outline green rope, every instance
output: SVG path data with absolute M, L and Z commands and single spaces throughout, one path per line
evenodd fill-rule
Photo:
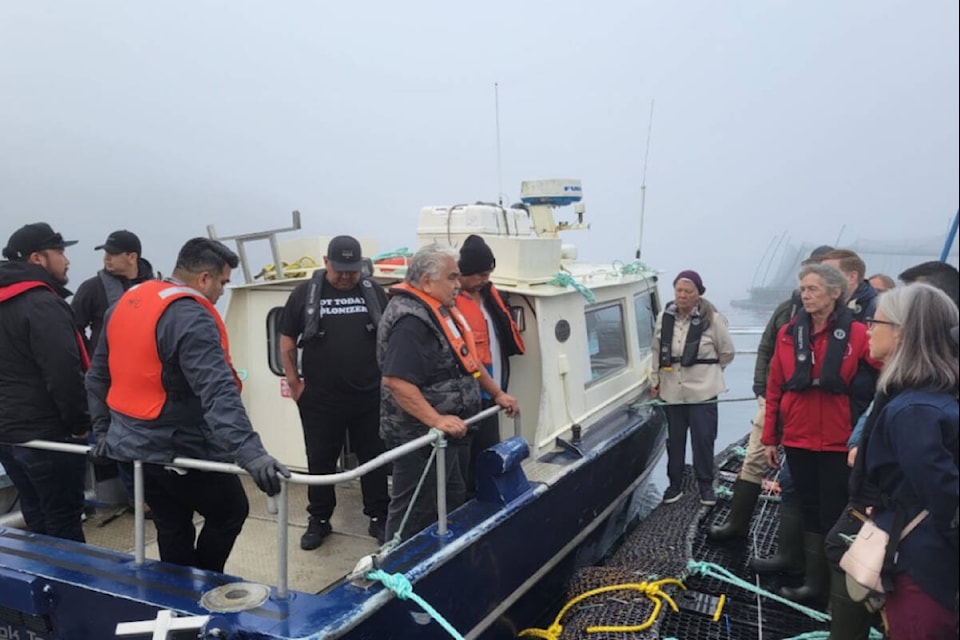
M 464 640 L 463 636 L 438 612 L 428 603 L 415 593 L 409 580 L 402 573 L 390 574 L 378 569 L 367 573 L 367 579 L 381 581 L 384 586 L 392 591 L 402 600 L 411 599 L 435 620 L 454 638 L 458 640 Z
M 587 287 L 576 280 L 569 274 L 561 272 L 557 274 L 546 284 L 564 287 L 568 286 L 573 288 L 581 294 L 586 299 L 588 303 L 593 304 L 596 299 L 594 293 Z
M 656 272 L 642 261 L 636 260 L 628 264 L 624 264 L 619 261 L 614 261 L 614 267 L 621 273 L 625 275 L 643 275 L 648 273 L 652 273 Z
M 394 536 L 384 545 L 384 549 L 388 551 L 399 545 L 402 540 L 402 533 L 412 512 L 422 488 L 428 473 L 431 471 L 432 464 L 436 456 L 436 452 L 438 448 L 446 448 L 447 444 L 445 437 L 441 436 L 433 443 L 433 448 L 418 482 L 411 500 Z
M 732 455 L 740 458 L 744 458 L 746 456 L 747 450 L 744 446 L 735 446 L 731 451 Z
M 812 631 L 788 638 L 784 638 L 783 640 L 828 640 L 830 637 L 830 632 L 826 631 Z M 884 635 L 880 632 L 872 627 L 869 632 L 869 640 L 883 640 Z
M 830 620 L 830 615 L 804 606 L 762 589 L 736 576 L 723 567 L 713 563 L 696 561 L 691 559 L 687 564 L 687 570 L 691 573 L 714 578 L 732 584 L 752 593 L 759 594 L 765 597 L 781 603 L 803 613 L 814 620 L 825 622 Z
M 717 486 L 715 489 L 715 493 L 717 497 L 728 499 L 732 498 L 733 494 L 733 490 L 728 487 L 724 486 Z

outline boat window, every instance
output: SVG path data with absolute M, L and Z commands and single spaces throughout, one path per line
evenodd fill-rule
M 280 376 L 284 376 L 283 364 L 280 346 L 280 325 L 283 309 L 283 307 L 275 307 L 268 312 L 266 321 L 268 366 L 275 375 Z M 298 369 L 301 365 L 302 350 L 298 348 Z
M 590 370 L 587 385 L 611 375 L 627 366 L 628 359 L 624 327 L 623 308 L 619 303 L 612 303 L 586 309 L 586 328 Z
M 641 355 L 645 355 L 651 351 L 657 312 L 654 308 L 654 301 L 651 293 L 645 292 L 634 297 L 634 302 L 637 327 L 637 335 L 639 348 Z

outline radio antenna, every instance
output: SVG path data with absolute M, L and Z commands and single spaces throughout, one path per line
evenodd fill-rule
M 641 190 L 641 200 L 640 215 L 637 244 L 635 256 L 638 261 L 641 257 L 643 230 L 645 207 L 646 179 L 652 127 L 652 123 L 654 107 L 654 99 L 651 99 L 645 152 L 643 166 Z
M 502 208 L 503 204 L 502 170 L 501 153 L 499 107 L 498 82 L 494 82 L 495 96 L 495 107 L 496 129 L 496 146 L 497 166 L 498 188 L 498 203 Z

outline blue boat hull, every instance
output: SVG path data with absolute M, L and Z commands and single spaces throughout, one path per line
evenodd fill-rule
M 473 501 L 450 514 L 450 535 L 441 540 L 433 527 L 405 542 L 385 559 L 383 570 L 404 573 L 418 593 L 466 637 L 513 638 L 519 629 L 536 623 L 555 608 L 567 581 L 578 567 L 595 562 L 607 553 L 638 513 L 637 497 L 664 448 L 667 427 L 659 411 L 632 412 L 624 408 L 589 430 L 581 446 L 586 455 L 550 454 L 541 460 L 559 468 L 549 485 L 533 483 L 532 489 L 503 507 Z M 159 610 L 171 609 L 182 615 L 206 615 L 198 601 L 203 592 L 238 578 L 153 562 L 137 568 L 128 555 L 11 530 L 0 529 L 0 630 L 36 628 L 34 639 L 74 640 L 113 637 L 116 622 L 152 619 Z M 398 599 L 377 584 L 365 589 L 342 582 L 321 594 L 294 593 L 285 602 L 272 598 L 256 609 L 240 613 L 218 614 L 205 626 L 204 638 L 219 628 L 220 638 L 350 638 L 355 639 L 446 638 L 450 636 L 413 602 Z

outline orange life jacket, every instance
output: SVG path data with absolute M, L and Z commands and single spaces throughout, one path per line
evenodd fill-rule
M 207 309 L 216 322 L 227 364 L 233 370 L 225 325 L 215 307 L 199 292 L 189 287 L 150 279 L 130 289 L 118 300 L 106 329 L 109 352 L 108 362 L 111 382 L 107 397 L 108 406 L 119 413 L 142 420 L 153 420 L 159 416 L 167 399 L 167 393 L 162 381 L 163 364 L 159 357 L 156 335 L 158 321 L 169 305 L 176 300 L 190 296 Z M 240 389 L 241 383 L 234 370 L 234 379 Z
M 480 360 L 477 354 L 477 349 L 472 330 L 460 311 L 455 307 L 448 307 L 432 297 L 404 282 L 391 287 L 391 292 L 407 294 L 417 299 L 428 309 L 431 316 L 446 338 L 453 352 L 457 356 L 460 367 L 467 374 L 476 377 L 480 376 Z
M 482 303 L 488 298 L 484 296 L 478 303 L 471 294 L 465 291 L 461 291 L 456 300 L 456 306 L 466 320 L 474 336 L 478 354 L 481 362 L 486 368 L 492 364 L 492 357 L 489 333 L 492 329 L 488 327 L 483 312 Z M 502 327 L 510 326 L 510 335 L 499 335 L 506 354 L 523 354 L 525 349 L 523 341 L 515 322 L 497 290 L 491 283 L 489 289 L 489 298 L 495 303 L 495 309 L 490 310 L 492 321 Z

